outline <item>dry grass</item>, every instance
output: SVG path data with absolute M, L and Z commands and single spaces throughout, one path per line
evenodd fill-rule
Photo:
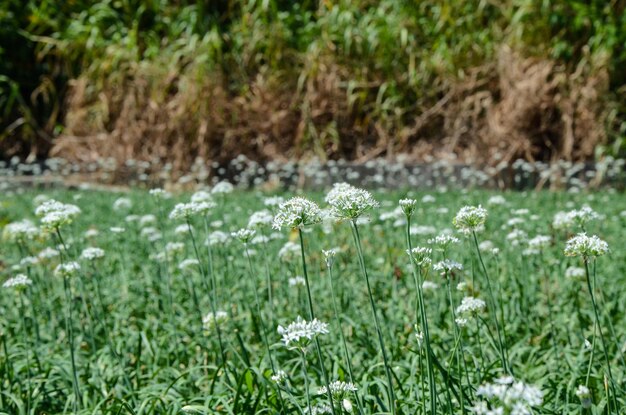
M 441 157 L 454 153 L 463 161 L 490 163 L 494 160 L 522 158 L 529 160 L 584 159 L 592 156 L 596 145 L 605 141 L 606 104 L 603 100 L 608 90 L 608 72 L 601 63 L 582 64 L 571 74 L 551 60 L 526 58 L 504 46 L 494 62 L 468 71 L 463 79 L 439 81 L 431 87 L 438 89 L 437 99 L 407 108 L 400 107 L 382 112 L 376 98 L 383 81 L 374 77 L 370 83 L 350 82 L 350 68 L 344 67 L 331 56 L 318 56 L 305 64 L 298 78 L 290 75 L 257 73 L 243 90 L 229 90 L 226 76 L 218 70 L 208 72 L 199 64 L 191 63 L 179 72 L 160 62 L 129 67 L 124 73 L 105 78 L 102 85 L 92 85 L 87 74 L 72 82 L 69 95 L 65 134 L 56 141 L 52 154 L 86 162 L 101 157 L 113 157 L 119 160 L 159 158 L 173 163 L 175 169 L 185 169 L 196 157 L 224 161 L 241 154 L 257 160 L 304 158 L 314 155 L 363 161 L 372 157 L 408 153 L 420 161 L 431 156 Z

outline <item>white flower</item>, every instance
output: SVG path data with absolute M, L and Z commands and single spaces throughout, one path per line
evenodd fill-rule
M 278 229 L 286 227 L 291 228 L 297 228 L 301 229 L 305 226 L 316 224 L 322 221 L 322 214 L 320 209 L 317 204 L 301 197 L 294 197 L 281 204 L 273 221 L 273 228 Z
M 462 232 L 466 234 L 476 231 L 481 230 L 483 227 L 487 217 L 487 211 L 479 205 L 478 207 L 472 206 L 465 206 L 461 208 L 453 220 L 453 224 Z
M 271 380 L 276 383 L 278 384 L 282 384 L 288 377 L 287 373 L 283 370 L 278 370 L 275 374 L 271 376 Z
M 327 394 L 329 389 L 334 399 L 338 400 L 343 398 L 347 394 L 357 391 L 357 387 L 353 383 L 340 381 L 334 381 L 329 384 L 328 387 L 324 386 L 318 389 L 318 395 Z
M 86 231 L 85 232 L 84 236 L 86 237 L 84 238 L 94 238 L 99 235 L 99 231 L 98 230 L 94 228 L 91 228 Z
M 324 256 L 327 268 L 332 268 L 336 255 L 336 251 L 335 249 L 331 249 L 329 250 L 322 250 L 322 252 Z
M 515 229 L 508 234 L 507 233 L 506 239 L 511 245 L 512 246 L 518 246 L 523 244 L 527 241 L 528 237 L 527 233 L 524 231 L 519 229 Z
M 121 233 L 125 232 L 125 228 L 121 227 L 112 227 L 108 230 L 110 230 L 110 232 L 118 234 Z
M 234 238 L 245 244 L 246 244 L 251 241 L 251 240 L 254 236 L 256 232 L 256 231 L 250 229 L 246 229 L 244 228 L 230 234 Z
M 484 301 L 480 299 L 472 297 L 464 297 L 461 303 L 456 310 L 456 314 L 464 316 L 469 315 L 474 315 L 479 312 L 485 309 L 486 305 Z
M 14 222 L 7 224 L 4 229 L 4 236 L 7 240 L 20 243 L 24 242 L 28 240 L 33 240 L 41 233 L 39 228 L 34 225 L 31 221 L 27 220 L 21 220 L 23 221 Z
M 490 197 L 487 202 L 488 205 L 502 205 L 506 204 L 506 199 L 501 195 L 496 195 Z
M 76 216 L 78 216 L 81 212 L 80 208 L 71 204 L 66 204 L 53 200 L 48 200 L 35 209 L 35 214 L 41 218 L 42 227 L 44 230 L 51 231 L 57 229 L 64 225 L 70 224 Z
M 81 268 L 77 262 L 70 262 L 66 263 L 58 264 L 54 271 L 54 275 L 58 277 L 72 277 L 78 274 Z
M 294 287 L 301 286 L 305 286 L 306 282 L 306 280 L 301 276 L 296 276 L 292 278 L 289 278 L 288 282 L 289 286 Z
M 214 203 L 213 197 L 212 196 L 210 192 L 203 190 L 199 190 L 192 195 L 190 201 L 193 203 L 198 203 L 207 202 Z
M 171 194 L 163 189 L 159 188 L 154 188 L 156 189 L 150 189 L 149 194 L 157 199 L 167 199 L 171 198 Z
M 568 267 L 565 272 L 565 276 L 568 278 L 581 278 L 585 277 L 586 273 L 585 274 L 585 269 L 580 267 Z
M 403 213 L 408 217 L 412 216 L 415 210 L 417 202 L 415 199 L 402 199 L 399 201 L 400 209 L 401 207 Z
M 593 257 L 593 258 L 604 255 L 609 252 L 608 244 L 596 236 L 588 236 L 584 233 L 580 233 L 567 241 L 564 253 L 567 256 L 581 256 L 586 261 Z
M 450 245 L 459 243 L 460 241 L 459 239 L 451 235 L 447 234 L 442 234 L 428 240 L 428 244 L 435 245 L 439 251 L 447 251 Z
M 38 258 L 43 259 L 47 259 L 54 258 L 59 256 L 59 251 L 49 247 L 47 247 L 38 253 Z
M 214 194 L 224 194 L 231 193 L 234 189 L 234 188 L 232 184 L 226 181 L 220 181 L 211 189 L 211 193 Z
M 5 288 L 22 288 L 32 284 L 32 280 L 25 275 L 23 274 L 19 274 L 9 279 L 4 282 L 2 286 Z
M 304 348 L 317 336 L 321 334 L 328 334 L 328 324 L 315 319 L 309 322 L 298 316 L 296 320 L 288 325 L 288 327 L 278 326 L 277 332 L 282 336 L 282 340 L 287 347 L 294 342 L 297 347 Z
M 278 206 L 284 202 L 284 198 L 279 196 L 271 196 L 273 197 L 268 197 L 264 199 L 264 205 L 270 207 L 274 207 Z
M 591 396 L 591 392 L 587 386 L 580 384 L 582 385 L 579 385 L 575 393 L 577 397 L 581 400 L 581 405 L 585 408 L 590 408 L 592 404 Z
M 430 195 L 426 195 L 422 197 L 421 202 L 424 203 L 434 203 L 436 200 L 434 196 Z
M 444 260 L 434 264 L 433 269 L 442 273 L 443 274 L 448 274 L 453 273 L 456 271 L 463 271 L 463 265 L 455 261 L 448 259 Z
M 22 258 L 20 261 L 20 266 L 28 267 L 29 266 L 35 265 L 39 263 L 39 258 L 31 256 L 29 256 Z
M 279 250 L 278 255 L 279 259 L 284 261 L 288 261 L 293 259 L 299 255 L 300 255 L 300 245 L 290 241 L 287 241 L 283 247 Z
M 116 199 L 113 204 L 113 209 L 116 210 L 127 210 L 131 208 L 132 206 L 132 201 L 128 198 L 123 197 Z
M 252 229 L 263 227 L 270 227 L 273 222 L 273 216 L 270 211 L 266 210 L 262 210 L 253 213 L 249 218 L 248 227 Z
M 165 247 L 165 249 L 168 253 L 173 254 L 179 253 L 183 252 L 185 248 L 185 244 L 181 242 L 168 242 Z
M 539 235 L 529 240 L 528 241 L 529 248 L 533 249 L 542 250 L 550 246 L 551 241 L 551 237 L 544 235 Z
M 423 292 L 424 291 L 435 291 L 439 288 L 438 284 L 428 280 L 425 280 L 422 285 Z
M 105 254 L 105 251 L 100 248 L 94 247 L 88 247 L 83 250 L 81 254 L 81 258 L 89 261 L 93 261 L 100 258 L 103 258 Z
M 219 310 L 214 313 L 210 312 L 203 317 L 202 321 L 204 330 L 209 334 L 213 329 L 215 327 L 219 324 L 220 326 L 223 322 L 228 321 L 229 315 L 224 311 Z
M 186 224 L 182 224 L 175 227 L 174 232 L 177 235 L 185 235 L 189 234 L 190 230 L 188 225 Z
M 206 246 L 207 244 L 214 245 L 221 245 L 227 243 L 230 238 L 228 234 L 224 232 L 217 230 L 219 231 L 214 231 L 210 233 L 205 244 Z
M 189 258 L 181 261 L 178 266 L 179 269 L 184 271 L 190 268 L 194 268 L 199 266 L 199 262 L 197 259 L 193 258 Z
M 344 220 L 342 219 L 354 220 L 358 218 L 367 211 L 378 207 L 379 204 L 367 190 L 354 187 L 346 183 L 339 183 L 334 185 L 332 190 L 328 194 L 324 200 L 330 205 L 330 214 L 337 219 Z
M 142 227 L 156 223 L 157 219 L 155 215 L 151 214 L 147 214 L 140 217 L 139 217 L 138 221 L 141 227 Z
M 532 407 L 541 405 L 543 401 L 543 393 L 537 387 L 518 381 L 509 376 L 506 376 L 496 380 L 491 384 L 485 384 L 478 387 L 476 394 L 492 402 L 492 406 L 502 408 L 502 412 L 497 413 L 505 413 L 515 415 L 533 415 Z M 493 412 L 488 410 L 484 402 L 480 402 L 473 408 L 475 413 L 480 414 L 492 414 Z
M 413 261 L 418 265 L 422 266 L 426 266 L 430 265 L 431 261 L 430 255 L 432 254 L 432 249 L 425 247 L 415 247 L 410 250 L 406 250 L 406 252 Z

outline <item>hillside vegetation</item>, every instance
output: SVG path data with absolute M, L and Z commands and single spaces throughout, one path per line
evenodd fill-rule
M 562 159 L 583 160 L 607 154 L 624 155 L 626 136 L 626 17 L 624 0 L 502 0 L 480 1 L 430 0 L 336 1 L 246 0 L 196 1 L 140 0 L 0 0 L 0 141 L 2 157 L 60 155 L 73 160 L 89 160 L 99 157 L 148 159 L 163 158 L 185 168 L 197 157 L 225 161 L 241 154 L 260 161 L 290 157 L 346 158 L 359 161 L 406 152 L 417 158 L 454 152 L 463 160 Z

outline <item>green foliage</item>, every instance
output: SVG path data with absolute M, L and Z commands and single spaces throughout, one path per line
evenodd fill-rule
M 367 118 L 379 121 L 391 134 L 410 124 L 417 114 L 433 106 L 451 84 L 465 80 L 473 69 L 492 64 L 505 43 L 529 56 L 551 59 L 573 73 L 580 67 L 591 73 L 607 67 L 610 87 L 603 108 L 606 120 L 607 152 L 618 153 L 623 149 L 625 116 L 624 97 L 626 53 L 626 17 L 624 1 L 508 0 L 502 2 L 441 0 L 423 1 L 348 1 L 222 0 L 218 1 L 164 0 L 39 1 L 0 0 L 0 127 L 6 140 L 48 140 L 61 131 L 68 80 L 81 77 L 88 79 L 94 96 L 112 83 L 120 85 L 146 67 L 161 68 L 165 77 L 184 73 L 191 66 L 202 68 L 195 76 L 219 78 L 233 95 L 248 92 L 259 73 L 297 90 L 308 80 L 324 75 L 322 69 L 337 66 L 350 111 L 346 116 L 367 124 Z M 340 140 L 346 133 L 340 127 L 342 114 L 327 125 Z M 298 109 L 307 112 L 306 104 L 300 101 Z

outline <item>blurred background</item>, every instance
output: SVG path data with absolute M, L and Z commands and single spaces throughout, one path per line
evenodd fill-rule
M 416 161 L 450 158 L 466 163 L 506 163 L 520 158 L 529 161 L 587 161 L 626 156 L 626 0 L 500 0 L 478 1 L 434 0 L 413 1 L 393 0 L 314 1 L 268 0 L 101 0 L 0 0 L 0 159 L 18 156 L 31 162 L 53 156 L 84 163 L 102 158 L 168 161 L 176 169 L 187 169 L 197 159 L 225 162 L 241 155 L 259 162 L 308 159 L 364 161 L 403 154 Z

